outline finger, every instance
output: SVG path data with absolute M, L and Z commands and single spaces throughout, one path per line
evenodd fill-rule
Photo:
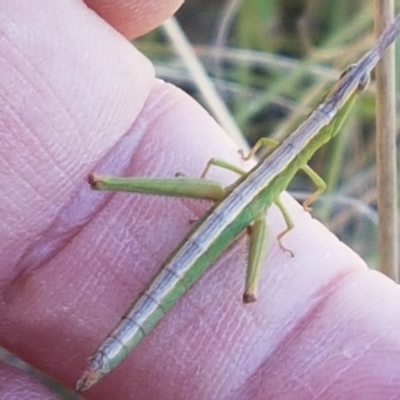
M 2 10 L 2 52 L 8 56 L 2 58 L 2 69 L 5 73 L 0 81 L 4 95 L 1 111 L 5 145 L 1 147 L 2 155 L 1 183 L 7 190 L 7 196 L 2 197 L 2 220 L 8 230 L 2 230 L 1 251 L 2 257 L 1 282 L 2 306 L 1 342 L 9 349 L 61 381 L 71 383 L 77 379 L 76 357 L 82 360 L 87 357 L 80 347 L 81 336 L 75 323 L 85 323 L 78 316 L 79 312 L 86 317 L 91 310 L 86 310 L 77 301 L 81 296 L 90 299 L 96 290 L 85 292 L 78 253 L 72 264 L 79 267 L 79 272 L 72 270 L 73 281 L 68 280 L 72 260 L 65 259 L 63 249 L 80 231 L 92 216 L 93 202 L 85 199 L 88 189 L 84 180 L 95 164 L 124 136 L 143 106 L 154 82 L 152 69 L 149 63 L 116 35 L 110 34 L 109 28 L 100 20 L 84 9 L 63 3 L 63 8 L 47 8 L 48 14 L 41 14 L 41 19 L 31 19 L 29 12 L 17 7 L 14 2 L 13 7 L 5 5 Z M 130 135 L 119 152 L 119 165 L 130 162 L 131 155 L 145 131 L 135 126 L 136 136 Z M 16 36 L 12 25 L 6 24 L 7 19 L 22 26 L 29 35 L 20 30 Z M 83 201 L 79 200 L 77 188 L 82 181 Z M 74 309 L 78 309 L 74 325 L 70 323 Z M 53 34 L 54 26 L 62 33 L 61 38 Z M 76 329 L 76 338 L 70 341 L 71 331 Z M 84 41 L 77 28 L 84 27 Z M 150 122 L 154 121 L 156 108 L 152 111 Z M 57 260 L 53 267 L 49 266 L 49 260 Z M 164 102 L 162 95 L 157 107 Z M 162 123 L 158 128 L 166 131 Z M 217 129 L 214 122 L 212 132 Z M 77 69 L 77 59 L 81 63 Z
M 0 288 L 2 310 L 20 312 L 12 306 L 14 300 L 18 303 L 20 293 L 24 291 L 30 275 L 46 265 L 46 260 L 57 254 L 84 222 L 78 213 L 73 214 L 78 218 L 57 225 L 56 220 L 65 206 L 70 202 L 78 182 L 82 182 L 92 167 L 129 128 L 141 109 L 154 83 L 153 69 L 150 63 L 99 18 L 76 1 L 57 3 L 43 1 L 34 5 L 46 11 L 32 19 L 31 3 L 24 1 L 1 4 L 0 31 L 1 70 L 0 83 L 2 94 L 0 116 L 2 143 L 0 154 L 0 180 L 5 194 L 0 199 L 1 221 L 4 229 L 0 229 Z M 57 318 L 51 322 L 42 317 L 47 306 L 41 304 L 41 295 L 30 291 L 31 298 L 25 312 L 36 308 L 36 322 L 23 324 L 24 315 L 18 315 L 16 324 L 7 326 L 7 322 L 2 320 L 0 337 L 2 344 L 40 367 L 46 362 L 39 350 L 34 356 L 26 350 L 30 347 L 30 334 L 39 336 L 48 329 L 57 329 Z M 55 335 L 53 345 L 62 338 L 69 336 L 67 331 Z M 53 236 L 47 235 L 54 222 L 60 229 Z M 20 330 L 25 332 L 22 336 L 13 338 L 13 332 Z M 97 134 L 100 130 L 105 134 L 101 139 Z
M 16 276 L 23 268 L 34 268 L 34 263 L 22 261 L 29 245 L 48 227 L 76 189 L 76 182 L 85 177 L 92 167 L 125 133 L 132 124 L 142 108 L 154 82 L 153 68 L 149 62 L 120 36 L 112 33 L 102 20 L 76 2 L 55 4 L 38 18 L 32 19 L 28 7 L 23 7 L 25 1 L 20 1 L 20 8 L 5 2 L 2 6 L 2 71 L 0 82 L 3 95 L 1 99 L 1 130 L 6 146 L 1 146 L 2 174 L 2 183 L 7 196 L 2 197 L 3 222 L 7 229 L 1 230 L 2 255 L 7 262 L 3 264 L 1 282 L 12 276 Z M 21 27 L 16 32 L 8 21 L 13 21 Z M 30 210 L 35 212 L 23 214 Z
M 362 270 L 343 276 L 339 280 L 332 280 L 313 293 L 300 318 L 289 314 L 286 323 L 282 322 L 282 338 L 275 343 L 267 332 L 258 343 L 260 352 L 268 354 L 248 376 L 244 385 L 230 398 L 235 399 L 264 399 L 267 393 L 272 398 L 292 398 L 295 393 L 295 399 L 324 398 L 395 398 L 399 391 L 400 385 L 397 378 L 400 374 L 398 362 L 400 351 L 399 340 L 397 334 L 400 324 L 398 313 L 398 307 L 400 296 L 398 285 L 378 272 Z M 325 269 L 326 261 L 318 266 Z M 293 327 L 292 321 L 297 321 Z
M 140 36 L 158 27 L 164 20 L 172 15 L 180 6 L 184 2 L 181 0 L 175 0 L 159 1 L 153 0 L 149 1 L 131 0 L 86 0 L 85 3 L 97 13 L 113 27 L 125 36 L 130 39 Z

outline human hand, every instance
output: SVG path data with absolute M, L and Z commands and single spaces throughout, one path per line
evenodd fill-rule
M 19 0 L 1 6 L 1 106 L 2 135 L 0 180 L 3 191 L 1 213 L 1 308 L 0 341 L 7 349 L 72 388 L 85 367 L 87 359 L 191 226 L 189 220 L 201 215 L 208 206 L 204 203 L 145 196 L 91 192 L 85 179 L 90 172 L 138 176 L 173 176 L 177 172 L 198 177 L 208 159 L 214 156 L 238 163 L 237 149 L 202 108 L 176 88 L 155 80 L 151 64 L 99 17 L 79 3 L 42 2 L 46 12 L 32 13 L 28 2 Z M 185 296 L 117 370 L 83 395 L 97 399 L 205 399 L 326 398 L 393 398 L 399 391 L 399 287 L 378 273 L 369 271 L 359 258 L 285 195 L 296 228 L 284 238 L 285 245 L 296 254 L 293 259 L 280 249 L 275 238 L 283 226 L 282 217 L 273 209 L 268 215 L 271 242 L 257 302 L 248 306 L 241 303 L 246 261 L 245 242 L 242 238 Z M 130 39 L 157 25 L 176 8 L 178 2 L 164 2 L 162 11 L 149 2 L 122 1 L 107 7 L 107 1 L 91 1 L 93 9 L 106 8 L 102 17 Z M 7 383 L 4 394 L 17 398 L 45 398 L 44 389 L 21 374 L 3 366 L 0 376 Z M 215 168 L 211 175 L 228 183 L 233 176 Z

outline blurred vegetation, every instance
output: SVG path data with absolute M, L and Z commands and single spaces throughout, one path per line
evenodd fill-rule
M 185 3 L 177 15 L 178 21 L 205 68 L 209 76 L 251 146 L 260 136 L 273 136 L 280 140 L 294 129 L 320 101 L 326 91 L 338 77 L 342 69 L 350 63 L 357 61 L 374 43 L 372 2 L 365 0 L 344 1 L 312 0 L 274 0 L 220 1 L 198 0 Z M 375 180 L 374 83 L 368 92 L 360 98 L 341 135 L 319 151 L 313 159 L 311 165 L 327 182 L 328 190 L 315 205 L 313 215 L 324 223 L 374 267 L 377 261 L 376 230 L 377 221 Z M 194 82 L 163 31 L 160 29 L 135 41 L 135 45 L 154 61 L 158 76 L 177 85 L 202 102 Z M 290 191 L 301 201 L 314 189 L 305 176 L 298 176 L 290 187 Z M 212 114 L 212 105 L 203 104 Z

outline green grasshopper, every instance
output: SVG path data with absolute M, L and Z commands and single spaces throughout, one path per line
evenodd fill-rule
M 89 180 L 93 189 L 176 196 L 213 200 L 216 204 L 198 220 L 188 234 L 163 264 L 160 271 L 140 297 L 136 300 L 120 322 L 108 336 L 90 359 L 88 367 L 77 384 L 77 391 L 86 390 L 115 368 L 134 348 L 228 247 L 249 227 L 250 244 L 247 276 L 243 300 L 248 303 L 256 299 L 259 276 L 266 249 L 265 243 L 267 234 L 265 215 L 272 204 L 276 204 L 283 214 L 287 227 L 278 237 L 279 243 L 285 234 L 294 227 L 279 198 L 281 192 L 285 190 L 298 170 L 303 170 L 317 186 L 317 190 L 303 203 L 306 209 L 325 189 L 325 183 L 307 164 L 314 153 L 339 132 L 358 95 L 368 85 L 370 73 L 377 63 L 385 50 L 395 39 L 400 31 L 400 13 L 394 21 L 384 32 L 371 50 L 357 63 L 348 68 L 322 102 L 299 127 L 268 155 L 263 158 L 247 173 L 243 173 L 236 167 L 217 160 L 210 160 L 208 167 L 214 164 L 228 168 L 242 175 L 232 186 L 224 188 L 215 182 L 202 179 L 177 178 L 173 179 L 150 179 L 107 177 L 91 175 Z M 262 145 L 270 143 L 269 139 L 261 139 L 251 151 L 249 157 Z

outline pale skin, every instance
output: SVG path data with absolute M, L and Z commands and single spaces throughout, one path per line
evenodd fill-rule
M 95 170 L 120 175 L 124 172 L 137 176 L 172 176 L 177 172 L 198 177 L 209 157 L 216 156 L 231 162 L 240 162 L 236 148 L 199 106 L 174 88 L 154 81 L 151 64 L 133 50 L 102 21 L 74 3 L 61 11 L 66 25 L 54 32 L 54 13 L 61 5 L 46 3 L 49 20 L 42 22 L 49 31 L 40 33 L 51 43 L 62 40 L 69 56 L 57 61 L 58 79 L 49 60 L 49 54 L 31 50 L 23 35 L 14 37 L 0 24 L 0 31 L 10 40 L 0 42 L 0 53 L 15 57 L 16 68 L 0 76 L 0 87 L 11 88 L 9 98 L 1 98 L 1 121 L 15 121 L 15 111 L 26 125 L 5 124 L 7 148 L 0 147 L 1 159 L 8 161 L 0 170 L 0 184 L 5 187 L 0 216 L 6 228 L 0 230 L 2 299 L 1 306 L 0 343 L 72 388 L 89 355 L 189 228 L 190 220 L 204 212 L 208 204 L 184 200 L 172 200 L 120 194 L 114 197 L 90 192 L 85 181 L 87 174 Z M 297 228 L 283 239 L 295 254 L 293 260 L 281 250 L 274 239 L 283 227 L 282 217 L 274 209 L 269 215 L 271 242 L 257 303 L 244 307 L 241 302 L 245 265 L 245 248 L 243 239 L 187 294 L 119 369 L 86 394 L 86 398 L 132 398 L 139 393 L 142 398 L 185 398 L 185 393 L 198 393 L 198 398 L 242 398 L 262 399 L 268 389 L 283 397 L 289 389 L 305 398 L 322 393 L 359 397 L 366 390 L 372 390 L 384 398 L 398 393 L 400 384 L 400 340 L 397 333 L 400 327 L 400 292 L 397 286 L 377 273 L 369 272 L 361 260 L 292 201 L 283 196 Z M 16 398 L 54 398 L 27 377 L 2 366 L 1 375 Z M 81 64 L 86 74 L 70 76 L 68 59 L 73 55 L 77 59 L 90 50 L 98 58 L 96 63 Z M 117 7 L 107 19 L 131 37 L 144 31 L 132 13 L 130 23 L 120 27 Z M 14 8 L 11 16 L 40 41 L 37 23 Z M 30 57 L 35 73 L 12 50 L 15 46 Z M 226 183 L 232 176 L 215 168 L 210 175 Z M 159 23 L 163 17 L 148 12 L 148 29 Z M 40 90 L 35 94 L 19 74 L 22 70 Z M 14 100 L 15 93 L 36 107 L 35 112 Z M 46 89 L 49 84 L 62 102 L 58 104 Z M 118 52 L 118 62 L 109 61 L 104 55 Z M 125 74 L 134 64 L 134 75 Z M 130 19 L 125 7 L 122 18 Z M 126 26 L 134 26 L 137 32 L 128 31 Z M 12 13 L 2 5 L 2 14 Z M 78 97 L 75 92 L 80 85 L 83 89 Z M 66 40 L 75 36 L 86 40 Z M 177 7 L 171 2 L 170 13 Z

